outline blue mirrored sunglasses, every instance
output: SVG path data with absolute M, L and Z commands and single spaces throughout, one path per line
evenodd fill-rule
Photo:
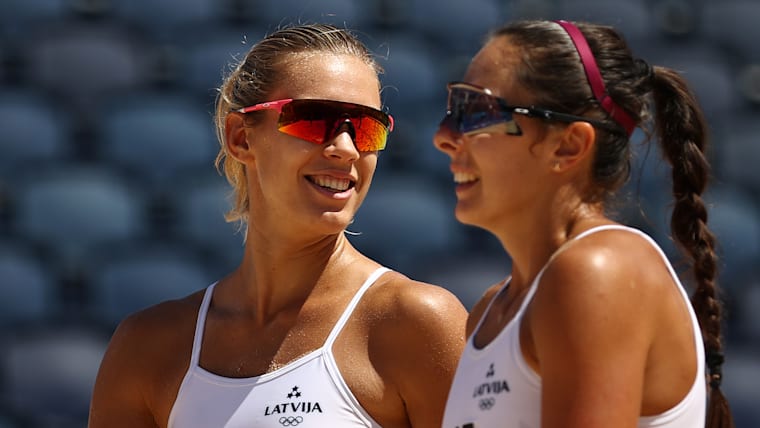
M 441 125 L 452 131 L 464 134 L 471 134 L 491 132 L 502 132 L 509 135 L 517 136 L 522 135 L 522 130 L 512 116 L 515 114 L 555 121 L 570 122 L 582 121 L 610 131 L 615 131 L 615 129 L 602 122 L 585 117 L 557 112 L 533 106 L 527 107 L 510 105 L 505 99 L 493 95 L 489 89 L 463 82 L 452 82 L 447 85 L 448 91 L 447 111 Z

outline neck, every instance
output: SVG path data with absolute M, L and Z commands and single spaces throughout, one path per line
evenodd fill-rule
M 542 205 L 540 209 L 532 210 L 526 210 L 516 218 L 507 220 L 502 223 L 497 231 L 493 231 L 500 241 L 512 260 L 512 286 L 518 288 L 529 286 L 538 273 L 546 264 L 554 253 L 563 245 L 584 230 L 597 225 L 610 222 L 603 215 L 601 205 L 584 203 L 577 199 L 571 203 L 566 200 L 555 199 L 553 203 Z
M 258 322 L 264 323 L 288 308 L 300 308 L 308 297 L 331 291 L 328 289 L 341 282 L 335 280 L 359 255 L 342 233 L 325 236 L 311 240 L 281 237 L 274 238 L 251 227 L 248 234 L 243 259 L 239 267 L 230 277 L 230 285 L 238 299 L 236 303 L 243 311 L 250 312 Z

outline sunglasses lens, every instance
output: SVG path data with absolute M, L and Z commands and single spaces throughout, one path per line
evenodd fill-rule
M 363 105 L 326 100 L 301 99 L 292 101 L 283 107 L 277 128 L 282 132 L 292 136 L 318 144 L 322 144 L 326 141 L 334 137 L 337 131 L 346 129 L 346 121 L 350 123 L 355 145 L 358 151 L 376 151 L 384 149 L 388 135 L 392 127 L 390 116 L 382 112 Z
M 377 120 L 367 116 L 350 119 L 355 131 L 355 145 L 359 151 L 375 151 L 384 150 L 389 132 L 389 128 Z
M 449 89 L 448 107 L 447 116 L 441 124 L 462 134 L 477 131 L 497 125 L 507 125 L 506 133 L 515 134 L 519 133 L 519 129 L 513 120 L 512 111 L 501 104 L 498 98 L 479 91 L 454 86 Z
M 327 133 L 328 122 L 322 119 L 304 119 L 290 122 L 280 122 L 278 126 L 279 131 L 294 137 L 318 144 L 323 144 L 325 140 Z

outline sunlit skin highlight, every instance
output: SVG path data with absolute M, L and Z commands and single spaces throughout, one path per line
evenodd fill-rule
M 635 427 L 639 416 L 659 414 L 679 402 L 693 384 L 696 365 L 693 352 L 694 340 L 686 305 L 654 248 L 631 233 L 611 231 L 590 236 L 573 243 L 551 262 L 520 326 L 521 350 L 526 361 L 542 380 L 542 427 Z M 597 131 L 587 122 L 556 123 L 519 115 L 512 116 L 523 132 L 519 137 L 490 128 L 464 135 L 442 126 L 434 136 L 434 145 L 449 157 L 457 201 L 455 215 L 460 222 L 484 228 L 496 236 L 513 261 L 509 287 L 504 293 L 496 295 L 502 284 L 493 285 L 471 312 L 467 333 L 479 348 L 491 343 L 514 316 L 534 278 L 558 249 L 585 230 L 615 223 L 605 216 L 592 176 Z M 492 39 L 476 54 L 461 81 L 486 88 L 512 105 L 534 105 L 530 92 L 516 84 L 521 51 L 504 36 Z M 631 278 L 625 284 L 613 286 L 603 278 Z M 661 325 L 681 325 L 678 330 L 662 333 Z M 623 251 L 627 256 L 623 261 L 615 251 Z M 684 356 L 676 362 L 668 353 Z M 640 266 L 650 266 L 650 271 L 643 272 Z

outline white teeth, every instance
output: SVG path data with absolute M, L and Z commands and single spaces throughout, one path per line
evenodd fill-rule
M 333 177 L 327 176 L 313 176 L 312 179 L 314 183 L 322 187 L 325 187 L 333 190 L 340 191 L 344 191 L 348 189 L 350 185 L 351 181 L 347 179 L 341 179 Z
M 459 184 L 464 183 L 465 183 L 477 180 L 477 178 L 475 175 L 468 173 L 456 172 L 458 173 L 454 173 L 454 182 Z

